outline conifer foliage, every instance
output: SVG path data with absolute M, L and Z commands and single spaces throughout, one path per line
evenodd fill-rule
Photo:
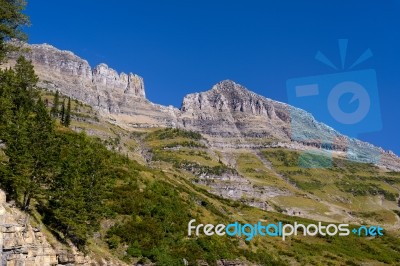
M 26 3 L 22 0 L 0 0 L 0 62 L 4 60 L 8 52 L 16 48 L 6 42 L 12 39 L 26 40 L 25 34 L 21 31 L 21 27 L 29 24 L 29 20 L 27 16 L 22 13 L 22 11 L 25 7 Z
M 53 105 L 51 109 L 51 114 L 54 118 L 58 118 L 59 112 L 59 91 L 56 91 L 54 99 Z
M 109 159 L 118 156 L 107 150 L 100 141 L 91 139 L 84 134 L 78 134 L 71 131 L 60 130 L 46 106 L 40 97 L 39 91 L 36 86 L 38 79 L 34 72 L 31 62 L 20 56 L 14 69 L 0 70 L 0 139 L 4 146 L 3 151 L 7 158 L 7 162 L 0 165 L 0 187 L 6 191 L 10 197 L 14 199 L 23 210 L 29 213 L 33 207 L 40 209 L 48 225 L 59 232 L 61 237 L 70 239 L 80 247 L 84 247 L 86 240 L 97 227 L 106 210 L 104 203 L 108 184 L 112 183 L 112 173 L 108 172 L 110 163 Z M 61 111 L 62 125 L 69 126 L 71 103 L 69 98 Z M 52 108 L 51 113 L 55 114 L 57 108 Z
M 9 198 L 14 199 L 21 209 L 28 213 L 34 208 L 41 211 L 47 224 L 59 233 L 61 238 L 68 238 L 80 247 L 83 247 L 88 237 L 98 225 L 105 211 L 104 203 L 107 184 L 111 182 L 111 176 L 105 172 L 107 160 L 112 154 L 97 140 L 91 140 L 83 134 L 58 129 L 53 119 L 59 117 L 59 93 L 57 92 L 50 113 L 40 96 L 40 92 L 37 87 L 38 78 L 35 73 L 32 63 L 23 57 L 19 57 L 14 68 L 0 69 L 0 144 L 0 151 L 7 159 L 0 162 L 0 188 L 6 191 Z M 27 24 L 27 17 L 21 14 L 24 4 L 22 0 L 0 0 L 0 59 L 5 59 L 10 49 L 11 45 L 8 41 L 13 38 L 22 39 L 23 35 L 19 30 L 20 26 Z M 61 115 L 62 119 L 62 125 L 69 126 L 71 119 L 71 100 L 69 99 Z

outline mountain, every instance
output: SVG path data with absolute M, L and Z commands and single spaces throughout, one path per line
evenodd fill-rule
M 26 119 L 17 120 L 14 116 L 6 117 L 8 125 L 23 125 L 7 129 L 6 141 L 0 139 L 0 170 L 1 186 L 7 196 L 0 191 L 0 218 L 5 227 L 0 230 L 0 246 L 3 242 L 1 264 L 64 265 L 219 265 L 223 266 L 256 265 L 367 265 L 396 264 L 399 260 L 400 182 L 399 157 L 367 143 L 352 139 L 317 121 L 307 112 L 256 94 L 230 80 L 220 82 L 207 91 L 186 95 L 180 109 L 155 104 L 147 100 L 142 77 L 134 74 L 119 74 L 104 64 L 91 68 L 86 61 L 67 51 L 61 51 L 49 45 L 22 45 L 23 49 L 18 53 L 12 54 L 8 64 L 13 65 L 18 55 L 23 54 L 33 62 L 42 89 L 36 91 L 43 118 L 50 109 L 53 118 L 48 117 L 47 128 L 25 126 L 25 120 L 41 118 L 35 108 L 26 113 Z M 249 242 L 242 237 L 187 237 L 188 222 L 194 218 L 198 224 L 239 222 L 253 224 L 258 222 L 309 223 L 349 223 L 352 228 L 361 225 L 381 225 L 385 231 L 385 236 L 373 238 L 351 235 L 347 237 L 309 236 L 298 235 L 284 241 L 279 237 L 256 237 Z M 17 209 L 26 182 L 19 182 L 21 174 L 13 169 L 30 169 L 54 160 L 33 196 L 27 216 Z M 15 77 L 3 80 L 1 89 L 30 93 L 14 81 L 20 78 L 12 71 L 4 71 L 3 76 Z M 71 122 L 68 127 L 60 123 L 60 114 L 65 108 L 55 103 L 68 103 Z M 22 154 L 40 154 L 42 164 L 29 164 L 28 160 L 16 161 Z M 27 144 L 15 147 L 13 132 L 20 132 Z M 2 182 L 16 186 L 17 195 Z M 9 108 L 18 109 L 18 97 Z M 308 167 L 315 163 L 325 166 L 321 168 Z M 3 93 L 0 98 L 7 103 L 7 94 Z M 34 138 L 30 136 L 36 132 L 49 134 L 41 134 Z M 30 184 L 35 185 L 37 180 L 34 175 Z
M 92 69 L 87 61 L 75 55 L 69 51 L 62 51 L 48 44 L 32 45 L 21 43 L 23 55 L 32 61 L 40 78 L 40 86 L 51 91 L 58 91 L 65 95 L 92 106 L 111 122 L 127 128 L 176 127 L 195 131 L 206 135 L 213 146 L 238 148 L 242 147 L 253 148 L 259 148 L 273 146 L 285 147 L 298 150 L 309 150 L 320 149 L 333 151 L 334 156 L 339 156 L 361 162 L 374 163 L 392 170 L 400 171 L 400 159 L 391 152 L 361 141 L 344 136 L 330 127 L 315 120 L 313 116 L 305 111 L 261 96 L 230 80 L 226 80 L 217 84 L 209 91 L 190 94 L 184 97 L 181 108 L 168 107 L 152 103 L 145 98 L 145 88 L 143 78 L 133 73 L 126 74 L 117 72 L 105 64 L 100 64 Z M 18 54 L 14 53 L 10 59 L 16 59 Z

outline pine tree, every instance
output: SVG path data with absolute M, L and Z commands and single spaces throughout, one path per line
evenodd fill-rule
M 69 127 L 71 120 L 71 100 L 69 96 L 68 100 L 67 107 L 65 114 L 64 122 L 63 125 L 67 127 Z
M 62 125 L 64 125 L 65 119 L 65 101 L 64 99 L 61 107 L 60 120 L 60 121 Z
M 15 71 L 11 71 L 7 74 L 14 77 L 8 80 L 10 91 L 12 88 L 11 101 L 11 109 L 5 122 L 3 136 L 6 143 L 6 148 L 4 151 L 8 158 L 8 163 L 5 174 L 8 191 L 21 205 L 24 210 L 28 210 L 32 198 L 42 195 L 44 185 L 51 174 L 51 164 L 55 161 L 52 155 L 54 151 L 52 143 L 54 134 L 52 121 L 43 102 L 37 96 L 35 80 L 36 76 L 32 70 L 31 63 L 23 59 L 18 60 Z
M 0 70 L 0 127 L 0 140 L 4 140 L 6 132 L 6 127 L 8 122 L 12 120 L 14 103 L 13 105 L 13 97 L 12 93 L 14 89 L 13 83 L 12 81 L 15 77 L 15 73 L 11 68 L 6 70 Z
M 70 238 L 79 247 L 84 245 L 88 236 L 92 234 L 94 229 L 98 230 L 98 225 L 104 210 L 104 205 L 102 200 L 105 196 L 109 175 L 109 170 L 106 155 L 108 152 L 101 143 L 89 139 L 84 133 L 80 134 L 72 134 L 64 135 L 60 142 L 60 148 L 63 154 L 59 159 L 60 170 L 54 178 L 50 186 L 49 209 L 51 216 L 57 217 L 52 226 L 61 232 L 66 238 Z
M 37 99 L 39 97 L 39 93 L 36 87 L 38 80 L 38 76 L 35 74 L 34 69 L 32 62 L 26 59 L 21 55 L 17 60 L 17 62 L 14 68 L 15 74 L 15 82 L 14 87 L 15 89 L 13 93 L 14 95 L 14 103 L 17 109 L 21 108 L 32 109 L 35 102 L 34 99 Z
M 23 183 L 27 187 L 21 186 L 19 187 L 24 189 L 23 194 L 22 206 L 24 210 L 29 209 L 31 198 L 43 196 L 43 186 L 48 183 L 53 171 L 53 166 L 56 162 L 56 159 L 54 155 L 56 151 L 54 147 L 54 133 L 52 121 L 42 100 L 39 98 L 34 108 L 34 115 L 28 122 L 29 127 L 27 131 L 29 138 L 28 145 L 24 148 L 28 149 L 28 153 L 34 164 L 30 165 L 30 171 Z
M 34 67 L 31 61 L 26 59 L 24 56 L 20 56 L 17 60 L 17 64 L 16 64 L 14 69 L 20 86 L 25 90 L 31 92 L 31 90 L 36 88 L 37 83 L 39 79 L 37 75 L 35 74 Z
M 0 3 L 0 64 L 5 58 L 7 52 L 16 48 L 11 46 L 7 41 L 13 38 L 21 40 L 26 40 L 26 36 L 21 30 L 21 26 L 28 25 L 29 21 L 28 17 L 21 12 L 25 7 L 25 1 L 9 1 L 1 0 Z
M 51 109 L 51 115 L 55 118 L 57 118 L 59 114 L 59 93 L 57 90 L 54 98 L 53 107 Z

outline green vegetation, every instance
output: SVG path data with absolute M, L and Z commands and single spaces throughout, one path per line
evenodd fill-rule
M 68 98 L 67 107 L 65 108 L 63 103 L 63 109 L 61 121 L 63 126 L 68 127 L 70 125 L 71 121 L 71 100 L 69 96 Z
M 71 99 L 69 96 L 67 100 L 67 106 L 65 103 L 66 98 L 64 98 L 60 109 L 60 95 L 58 91 L 56 91 L 55 96 L 54 94 L 52 106 L 50 110 L 50 113 L 53 118 L 57 119 L 59 118 L 61 125 L 66 126 L 64 127 L 69 127 L 71 123 Z M 45 100 L 48 102 L 49 99 L 45 97 Z M 41 97 L 43 97 L 42 94 Z
M 376 183 L 368 182 L 368 178 L 360 178 L 357 176 L 346 176 L 336 183 L 336 186 L 341 190 L 348 193 L 352 194 L 354 196 L 377 195 L 383 195 L 386 200 L 392 201 L 396 201 L 398 196 L 396 193 L 390 192 L 384 189 Z
M 252 153 L 238 153 L 236 157 L 237 165 L 236 167 L 239 173 L 251 180 L 255 184 L 269 186 L 274 186 L 274 187 L 286 190 L 293 191 L 293 187 L 280 177 L 271 169 L 266 166 L 261 160 L 258 156 Z
M 199 133 L 177 129 L 172 129 L 168 128 L 166 129 L 162 129 L 147 133 L 144 138 L 144 140 L 151 149 L 153 155 L 152 160 L 157 161 L 167 162 L 177 169 L 185 169 L 192 172 L 196 172 L 220 174 L 223 171 L 227 169 L 227 167 L 221 164 L 221 162 L 209 154 L 203 139 Z
M 50 176 L 49 170 L 52 166 L 54 151 L 52 148 L 53 142 L 53 134 L 54 130 L 51 118 L 48 114 L 45 106 L 38 95 L 35 89 L 37 78 L 34 73 L 32 65 L 22 57 L 18 59 L 14 70 L 10 69 L 0 72 L 0 78 L 3 82 L 0 91 L 1 112 L 0 113 L 0 137 L 6 144 L 5 154 L 8 158 L 8 164 L 2 169 L 3 183 L 8 189 L 20 202 L 23 209 L 27 209 L 32 198 L 42 190 L 43 184 Z
M 193 148 L 208 148 L 205 145 L 194 141 L 183 141 L 179 142 L 175 142 L 169 143 L 165 145 L 164 144 L 164 149 L 169 148 L 171 149 L 172 148 L 186 147 Z
M 54 97 L 52 109 L 51 107 L 51 114 L 54 118 L 58 118 L 59 114 L 59 106 L 60 102 L 59 95 L 59 91 L 57 90 Z
M 187 230 L 187 222 L 193 217 L 192 210 L 196 208 L 192 200 L 182 200 L 181 194 L 186 192 L 176 188 L 162 181 L 155 181 L 146 186 L 140 193 L 132 194 L 132 191 L 139 191 L 140 185 L 133 181 L 115 188 L 115 196 L 113 209 L 119 213 L 124 215 L 124 219 L 113 226 L 107 233 L 107 242 L 110 248 L 116 250 L 122 245 L 128 245 L 124 259 L 128 259 L 131 257 L 142 257 L 142 261 L 146 258 L 152 261 L 156 261 L 160 265 L 180 265 L 182 258 L 186 258 L 189 262 L 194 263 L 198 258 L 202 258 L 212 264 L 218 259 L 225 258 L 230 259 L 234 259 L 240 255 L 237 245 L 237 241 L 226 238 L 185 238 L 184 235 Z
M 311 198 L 307 193 L 317 195 L 328 202 L 333 195 L 348 199 L 355 216 L 368 220 L 381 222 L 396 221 L 400 214 L 399 210 L 366 210 L 365 200 L 373 201 L 377 196 L 394 206 L 400 181 L 400 174 L 383 172 L 372 165 L 360 164 L 336 158 L 332 160 L 314 154 L 303 156 L 296 152 L 280 149 L 265 150 L 262 155 L 272 163 L 271 169 L 265 167 L 261 156 L 243 153 L 234 155 L 238 161 L 237 170 L 222 163 L 220 153 L 207 148 L 205 139 L 198 133 L 177 129 L 150 129 L 139 132 L 129 133 L 114 125 L 73 121 L 78 116 L 97 121 L 93 109 L 79 102 L 68 100 L 66 105 L 59 106 L 68 99 L 60 93 L 41 92 L 36 86 L 38 79 L 30 62 L 21 57 L 14 68 L 0 71 L 0 187 L 27 213 L 36 219 L 35 223 L 41 224 L 62 242 L 70 241 L 81 249 L 90 252 L 105 251 L 131 264 L 153 262 L 157 265 L 181 265 L 184 258 L 193 266 L 200 260 L 216 266 L 218 259 L 239 259 L 245 262 L 249 261 L 259 265 L 355 265 L 380 263 L 395 264 L 400 260 L 400 239 L 390 231 L 382 237 L 370 238 L 350 237 L 293 237 L 284 242 L 280 238 L 256 236 L 250 243 L 242 237 L 187 237 L 187 222 L 194 218 L 199 223 L 229 223 L 235 221 L 243 223 L 255 223 L 259 221 L 315 223 L 315 221 L 274 212 L 267 212 L 216 196 L 192 182 L 200 175 L 241 174 L 258 183 L 291 190 L 291 196 L 277 196 L 271 204 L 275 204 L 277 210 L 283 212 L 285 206 L 300 207 L 307 206 L 310 213 L 320 214 L 329 211 L 326 205 Z M 0 1 L 0 58 L 4 58 L 6 50 L 4 41 L 21 35 L 17 27 L 27 22 L 26 17 L 19 13 L 23 6 L 23 1 Z M 152 158 L 150 166 L 139 163 L 121 152 L 136 146 L 143 145 Z M 70 124 L 76 128 L 102 132 L 103 139 L 87 136 L 84 132 L 77 133 L 68 128 Z M 329 161 L 330 167 L 321 169 L 301 168 L 305 165 L 324 165 Z M 48 110 L 50 100 L 53 106 Z
M 161 140 L 178 138 L 178 137 L 190 139 L 195 140 L 199 140 L 202 138 L 201 134 L 200 134 L 196 132 L 172 128 L 166 128 L 168 129 L 159 130 L 148 136 L 148 140 Z
M 382 204 L 393 211 L 395 211 L 397 200 L 399 197 L 399 189 L 400 175 L 389 172 L 385 172 L 373 165 L 354 162 L 338 158 L 329 158 L 323 155 L 312 154 L 312 161 L 325 163 L 329 161 L 329 167 L 311 168 L 304 168 L 301 161 L 310 154 L 280 149 L 268 149 L 263 152 L 264 157 L 269 160 L 277 171 L 285 178 L 301 190 L 317 196 L 322 199 L 340 208 L 345 208 L 355 212 L 376 211 L 382 208 Z M 382 222 L 380 215 L 376 215 L 375 220 Z M 389 218 L 385 222 L 393 222 L 393 219 Z

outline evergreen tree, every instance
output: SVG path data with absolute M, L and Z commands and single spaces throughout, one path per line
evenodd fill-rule
M 20 109 L 13 115 L 13 119 L 7 123 L 5 140 L 7 145 L 5 151 L 4 151 L 9 159 L 5 175 L 5 182 L 9 190 L 10 195 L 23 205 L 20 199 L 29 185 L 28 178 L 31 168 L 34 164 L 33 158 L 30 156 L 29 145 L 29 133 L 28 135 L 29 125 L 27 119 L 26 121 L 27 116 L 24 110 Z
M 64 99 L 61 107 L 60 120 L 60 121 L 63 126 L 65 122 L 65 101 Z
M 54 179 L 50 187 L 49 210 L 53 219 L 50 224 L 62 233 L 65 237 L 70 239 L 77 245 L 81 247 L 85 244 L 87 238 L 97 229 L 104 210 L 103 203 L 110 174 L 107 159 L 109 153 L 100 142 L 89 139 L 84 133 L 79 134 L 64 134 L 60 140 L 60 152 L 64 155 L 59 160 L 60 170 Z
M 13 85 L 15 77 L 14 71 L 11 68 L 6 70 L 0 70 L 0 140 L 4 139 L 6 132 L 6 127 L 8 122 L 12 119 L 13 107 L 14 107 L 13 102 L 13 96 L 12 92 L 14 89 Z
M 16 109 L 25 108 L 28 110 L 32 109 L 34 104 L 34 99 L 38 99 L 39 95 L 36 85 L 38 81 L 38 76 L 34 73 L 34 68 L 31 61 L 26 60 L 22 55 L 17 59 L 17 63 L 14 68 L 15 72 L 15 89 L 13 93 L 14 95 L 14 101 Z
M 13 38 L 21 40 L 26 40 L 26 35 L 21 31 L 21 27 L 29 24 L 29 20 L 27 16 L 21 13 L 25 7 L 26 3 L 22 0 L 0 0 L 0 62 L 4 61 L 6 55 L 8 51 L 12 50 L 13 46 L 6 42 Z
M 59 91 L 56 91 L 55 97 L 54 98 L 53 107 L 51 109 L 51 115 L 55 118 L 57 118 L 59 114 Z
M 63 125 L 67 127 L 69 127 L 71 120 L 71 100 L 69 96 L 67 106 L 65 113 L 65 116 Z
M 54 161 L 53 155 L 54 151 L 52 143 L 54 134 L 52 122 L 44 104 L 38 96 L 36 89 L 35 91 L 37 78 L 29 61 L 22 58 L 17 61 L 14 71 L 9 71 L 7 82 L 11 91 L 10 100 L 11 109 L 3 126 L 4 132 L 2 136 L 6 143 L 5 153 L 9 161 L 5 174 L 7 186 L 11 195 L 19 202 L 24 210 L 28 209 L 32 198 L 41 196 L 44 185 L 51 174 L 51 165 Z
M 52 172 L 52 165 L 55 161 L 53 143 L 54 145 L 54 133 L 51 119 L 47 112 L 46 108 L 40 99 L 35 106 L 34 111 L 27 117 L 23 110 L 18 111 L 13 124 L 10 130 L 14 137 L 7 142 L 6 154 L 9 158 L 9 163 L 10 175 L 13 191 L 17 199 L 20 200 L 21 206 L 24 210 L 28 210 L 32 198 L 43 196 L 43 186 L 48 182 Z
M 104 211 L 105 193 L 111 175 L 107 161 L 111 154 L 101 143 L 90 139 L 83 134 L 79 135 L 71 132 L 57 132 L 51 115 L 58 117 L 59 113 L 59 95 L 57 91 L 54 105 L 50 115 L 41 99 L 36 86 L 38 79 L 34 72 L 31 62 L 21 56 L 13 69 L 0 70 L 0 142 L 6 144 L 2 148 L 7 160 L 0 163 L 0 185 L 26 212 L 33 203 L 40 201 L 42 209 L 46 209 L 47 213 L 41 213 L 47 218 L 46 223 L 54 228 L 59 229 L 65 237 L 80 245 L 84 244 L 86 240 L 98 227 Z M 23 34 L 19 30 L 19 25 L 26 24 L 27 18 L 20 13 L 25 3 L 21 0 L 0 0 L 0 61 L 5 57 L 10 45 L 5 42 L 11 38 L 21 38 Z M 70 122 L 71 103 L 69 98 L 67 108 L 63 102 L 61 119 L 67 126 Z

